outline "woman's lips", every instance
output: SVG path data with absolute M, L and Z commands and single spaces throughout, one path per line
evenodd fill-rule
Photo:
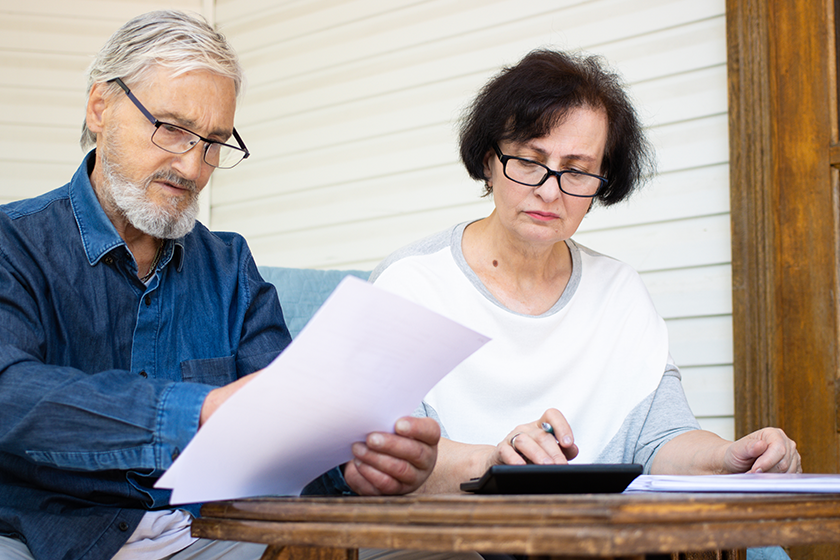
M 550 221 L 558 219 L 560 217 L 557 215 L 552 213 L 535 211 L 526 211 L 525 213 L 534 219 L 541 221 Z

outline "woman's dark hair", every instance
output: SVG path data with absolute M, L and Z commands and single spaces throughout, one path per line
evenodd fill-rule
M 604 68 L 599 58 L 594 56 L 586 57 L 542 49 L 533 51 L 514 66 L 505 69 L 484 86 L 468 110 L 460 130 L 460 156 L 471 178 L 485 182 L 486 196 L 493 192 L 484 173 L 485 156 L 493 151 L 493 145 L 503 140 L 522 142 L 548 135 L 555 126 L 561 123 L 571 110 L 583 107 L 605 110 L 608 122 L 608 133 L 601 173 L 610 181 L 595 198 L 607 207 L 628 197 L 653 171 L 655 166 L 652 148 L 646 139 L 635 110 L 623 88 L 618 76 Z

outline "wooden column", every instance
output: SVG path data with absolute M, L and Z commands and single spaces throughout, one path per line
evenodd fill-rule
M 805 472 L 839 472 L 837 384 L 838 365 L 838 204 L 836 171 L 832 169 L 832 154 L 838 155 L 833 0 L 727 0 L 727 25 L 730 127 L 730 177 L 732 233 L 734 356 L 736 435 L 740 435 L 771 424 L 782 428 L 798 443 Z M 794 551 L 794 558 L 839 558 L 837 547 Z

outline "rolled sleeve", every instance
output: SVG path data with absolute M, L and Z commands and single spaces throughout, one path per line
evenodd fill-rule
M 157 430 L 156 463 L 156 468 L 163 470 L 168 468 L 198 431 L 201 409 L 206 397 L 214 387 L 207 385 L 192 383 L 173 383 L 166 389 L 162 395 L 158 413 L 159 422 Z

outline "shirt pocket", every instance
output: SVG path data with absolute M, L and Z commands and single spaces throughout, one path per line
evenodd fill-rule
M 186 382 L 200 383 L 220 387 L 237 380 L 237 373 L 235 356 L 229 356 L 225 357 L 187 360 L 180 363 L 182 379 Z

